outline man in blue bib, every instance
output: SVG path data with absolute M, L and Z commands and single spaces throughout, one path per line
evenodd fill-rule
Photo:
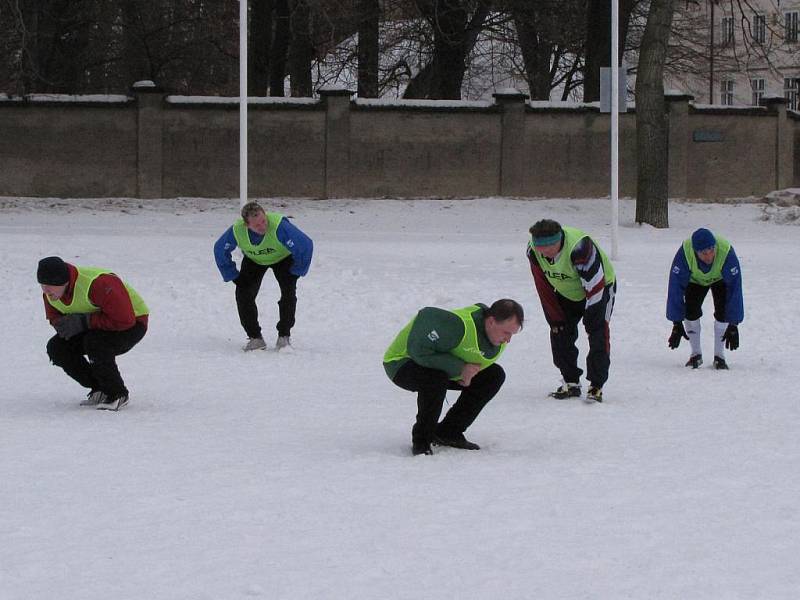
M 740 265 L 733 247 L 727 240 L 705 228 L 695 230 L 689 239 L 685 240 L 675 255 L 670 272 L 666 316 L 673 324 L 673 329 L 668 341 L 669 348 L 676 349 L 682 339 L 688 339 L 691 347 L 691 354 L 685 366 L 695 369 L 702 365 L 701 334 L 700 318 L 702 314 L 701 306 L 710 288 L 714 305 L 714 365 L 715 369 L 728 370 L 724 348 L 734 351 L 739 347 L 738 324 L 742 322 L 744 315 Z

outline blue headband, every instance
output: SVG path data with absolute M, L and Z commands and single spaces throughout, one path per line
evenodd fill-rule
M 559 232 L 550 236 L 532 237 L 532 241 L 534 246 L 547 246 L 552 245 L 561 241 L 561 232 Z

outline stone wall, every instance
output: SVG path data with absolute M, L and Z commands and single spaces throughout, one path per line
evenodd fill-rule
M 355 100 L 347 90 L 321 90 L 319 100 L 251 98 L 249 105 L 249 196 L 348 197 L 512 196 L 525 197 L 601 197 L 609 194 L 610 115 L 600 113 L 597 106 L 531 102 L 513 90 L 498 92 L 490 102 Z M 238 197 L 238 99 L 169 97 L 153 87 L 134 89 L 128 98 L 48 97 L 0 99 L 0 195 L 58 197 Z M 670 197 L 716 199 L 764 195 L 773 190 L 796 186 L 800 169 L 798 121 L 779 98 L 766 99 L 762 107 L 728 108 L 693 105 L 691 96 L 668 96 Z M 620 195 L 636 196 L 635 112 L 620 115 Z

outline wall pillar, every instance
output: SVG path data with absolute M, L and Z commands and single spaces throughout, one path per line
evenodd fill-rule
M 766 107 L 775 118 L 775 190 L 785 189 L 793 186 L 794 174 L 794 157 L 793 128 L 788 118 L 786 105 L 786 101 L 783 97 L 775 96 L 766 96 L 761 99 L 760 105 Z
M 145 199 L 163 197 L 162 188 L 163 164 L 163 139 L 162 108 L 164 96 L 163 89 L 157 86 L 151 81 L 140 81 L 133 84 L 132 91 L 136 99 L 137 111 L 137 197 Z
M 350 154 L 349 150 L 350 136 L 350 103 L 353 92 L 349 90 L 340 88 L 323 88 L 318 91 L 326 111 L 325 136 L 325 172 L 324 181 L 326 198 L 338 198 L 349 197 L 352 193 L 350 185 Z
M 691 138 L 691 132 L 689 124 L 689 103 L 694 100 L 694 96 L 686 94 L 671 94 L 665 94 L 668 113 L 668 198 L 685 199 L 688 193 L 688 161 L 689 145 Z
M 501 153 L 498 178 L 498 194 L 502 196 L 528 196 L 524 188 L 526 163 L 524 150 L 525 144 L 525 103 L 529 96 L 515 89 L 499 90 L 493 94 L 495 104 L 499 106 L 501 111 Z

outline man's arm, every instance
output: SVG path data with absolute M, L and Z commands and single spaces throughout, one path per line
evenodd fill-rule
M 673 322 L 683 321 L 685 317 L 685 294 L 690 278 L 690 270 L 682 247 L 680 247 L 675 256 L 670 270 L 666 314 L 667 319 Z
M 127 330 L 135 325 L 136 319 L 130 296 L 121 279 L 114 274 L 104 274 L 99 276 L 93 281 L 89 290 L 89 298 L 92 303 L 100 308 L 100 311 L 89 314 L 89 329 L 95 329 L 117 331 Z
M 237 278 L 239 273 L 235 263 L 232 258 L 232 252 L 238 247 L 233 232 L 233 227 L 229 227 L 214 244 L 214 255 L 217 266 L 222 276 L 224 281 L 231 281 Z
M 545 275 L 531 249 L 529 248 L 527 252 L 531 270 L 537 292 L 548 324 L 553 325 L 563 324 L 566 319 L 564 312 L 558 302 L 554 289 L 547 280 Z
M 313 243 L 311 239 L 285 217 L 279 223 L 276 233 L 278 241 L 288 248 L 292 255 L 293 261 L 290 271 L 293 275 L 301 276 L 305 276 L 309 269 L 311 263 L 313 252 Z
M 579 275 L 586 297 L 585 308 L 588 310 L 602 299 L 605 286 L 605 275 L 601 255 L 591 238 L 586 236 L 577 243 L 570 256 L 572 263 Z
M 744 315 L 742 287 L 741 272 L 740 264 L 737 255 L 731 246 L 722 269 L 723 280 L 726 287 L 726 292 L 725 317 L 727 322 L 737 325 L 743 321 Z
M 464 335 L 465 330 L 463 321 L 456 315 L 448 311 L 432 307 L 428 307 L 420 310 L 409 333 L 407 347 L 410 358 L 416 363 L 424 367 L 445 371 L 451 377 L 460 376 L 465 362 L 450 353 L 460 342 Z

